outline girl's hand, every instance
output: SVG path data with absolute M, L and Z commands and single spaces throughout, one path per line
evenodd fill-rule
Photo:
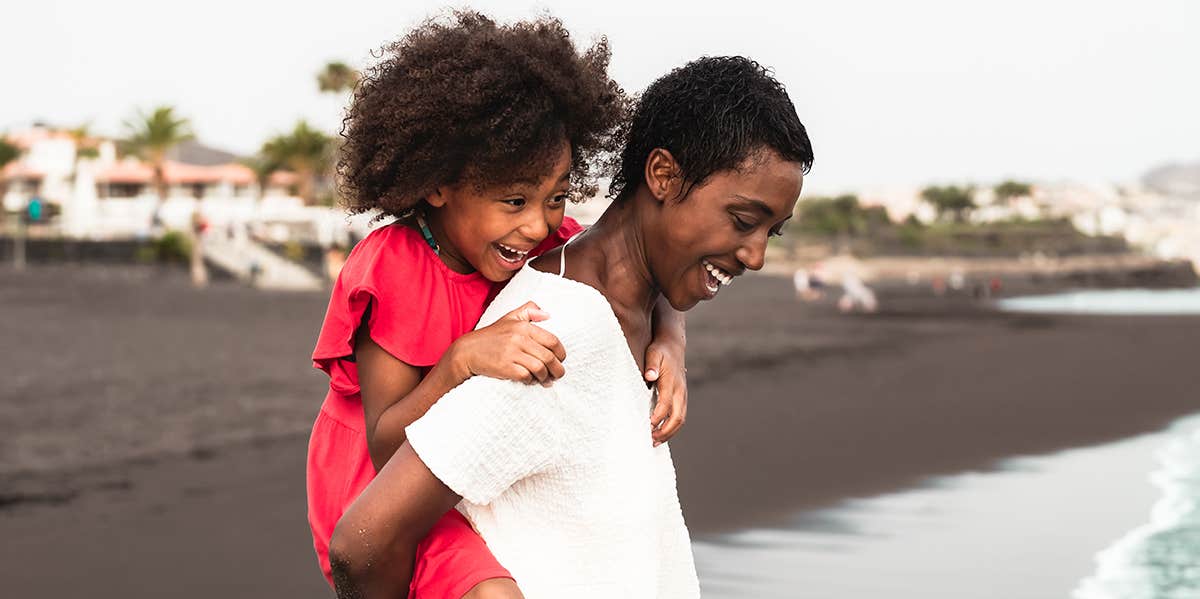
M 550 316 L 531 301 L 507 314 L 491 325 L 464 335 L 454 342 L 448 352 L 454 372 L 463 380 L 475 375 L 481 375 L 531 384 L 535 382 L 547 386 L 566 372 L 561 362 L 566 358 L 565 350 L 555 335 L 531 323 L 547 320 Z
M 652 438 L 656 447 L 674 436 L 685 422 L 687 409 L 687 390 L 683 351 L 674 344 L 654 341 L 647 348 L 645 361 L 646 365 L 644 376 L 647 381 L 657 381 L 657 401 L 651 416 Z

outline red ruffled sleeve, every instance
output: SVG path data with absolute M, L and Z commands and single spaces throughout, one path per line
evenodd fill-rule
M 315 367 L 330 375 L 332 390 L 344 395 L 356 395 L 359 391 L 356 363 L 343 359 L 354 353 L 354 337 L 364 315 L 370 306 L 368 326 L 372 339 L 391 355 L 408 364 L 419 367 L 433 366 L 454 340 L 474 328 L 494 292 L 491 283 L 479 273 L 461 274 L 450 270 L 431 250 L 418 232 L 400 223 L 378 228 L 357 244 L 348 257 L 333 288 L 328 308 L 312 358 Z M 584 228 L 568 216 L 556 231 L 532 251 L 535 256 L 559 246 Z
M 453 272 L 440 261 L 417 232 L 400 224 L 393 224 L 376 230 L 357 244 L 348 257 L 334 286 L 329 305 L 313 355 L 314 366 L 330 375 L 332 389 L 346 395 L 359 392 L 355 364 L 341 358 L 353 355 L 355 334 L 367 310 L 371 308 L 368 322 L 371 338 L 392 356 L 413 366 L 428 367 L 436 363 L 452 341 L 474 327 L 483 311 L 490 284 L 479 273 L 463 274 Z

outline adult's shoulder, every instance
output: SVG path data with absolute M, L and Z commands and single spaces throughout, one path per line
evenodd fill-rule
M 565 215 L 559 227 L 530 252 L 531 257 L 537 257 L 556 248 L 561 246 L 573 236 L 584 230 L 584 227 L 574 219 Z
M 495 298 L 479 322 L 480 328 L 491 324 L 506 314 L 530 301 L 549 314 L 549 318 L 537 324 L 556 335 L 564 345 L 592 345 L 598 334 L 621 334 L 620 326 L 607 300 L 598 290 L 581 282 L 538 270 L 531 265 L 526 265 Z

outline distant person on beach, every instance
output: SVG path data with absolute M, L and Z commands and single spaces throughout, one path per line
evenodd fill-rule
M 966 276 L 964 271 L 959 268 L 955 268 L 950 274 L 947 280 L 950 289 L 956 291 L 960 291 L 966 286 Z
M 819 294 L 823 295 L 827 286 L 828 274 L 826 266 L 823 262 L 817 262 L 809 274 L 809 284 L 811 288 Z
M 699 59 L 655 81 L 639 98 L 610 193 L 615 200 L 590 230 L 522 267 L 482 316 L 481 327 L 536 301 L 554 315 L 536 326 L 557 336 L 570 358 L 571 368 L 552 387 L 526 386 L 490 376 L 475 376 L 455 388 L 408 428 L 408 439 L 347 511 L 333 536 L 331 555 L 340 598 L 398 597 L 406 593 L 408 572 L 423 576 L 422 564 L 410 569 L 424 533 L 457 504 L 521 587 L 515 598 L 647 598 L 686 599 L 700 596 L 689 538 L 681 513 L 668 446 L 656 446 L 643 421 L 653 401 L 638 364 L 652 338 L 650 307 L 664 298 L 678 311 L 714 297 L 739 274 L 763 267 L 768 238 L 778 234 L 792 213 L 812 157 L 811 143 L 782 85 L 757 63 L 737 56 Z
M 551 332 L 530 323 L 559 316 L 529 301 L 475 329 L 488 300 L 531 258 L 560 245 L 582 227 L 562 214 L 567 199 L 589 195 L 590 168 L 600 154 L 614 147 L 613 131 L 627 116 L 627 99 L 607 74 L 609 51 L 604 40 L 579 53 L 559 20 L 546 17 L 502 27 L 478 13 L 460 12 L 450 19 L 426 22 L 384 50 L 381 62 L 365 74 L 349 109 L 339 170 L 351 213 L 377 210 L 399 221 L 377 229 L 355 246 L 339 272 L 312 359 L 330 377 L 329 390 L 312 430 L 307 461 L 308 515 L 320 567 L 331 584 L 328 545 L 339 517 L 405 440 L 405 429 L 445 394 L 474 374 L 547 386 L 566 373 L 564 345 Z M 436 522 L 423 531 L 410 590 L 418 597 L 506 597 L 517 593 L 510 575 L 459 512 L 446 505 Z M 654 313 L 654 341 L 644 346 L 644 379 L 656 382 L 660 399 L 653 414 L 643 414 L 645 432 L 661 443 L 679 431 L 686 411 L 683 318 L 662 300 Z M 406 581 L 413 561 L 396 570 Z M 514 400 L 514 415 L 525 410 Z
M 811 287 L 809 277 L 807 270 L 800 268 L 795 271 L 793 275 L 793 282 L 797 301 L 808 299 L 804 296 L 811 291 Z
M 931 290 L 935 296 L 942 297 L 946 294 L 946 283 L 944 278 L 939 275 L 934 275 L 931 280 Z
M 875 294 L 862 280 L 857 274 L 849 271 L 842 275 L 843 294 L 838 301 L 838 307 L 841 312 L 846 313 L 857 311 L 872 313 L 878 310 L 878 302 Z
M 323 254 L 323 263 L 327 280 L 332 281 L 336 281 L 346 261 L 346 253 L 344 248 L 335 243 L 330 245 Z
M 797 301 L 805 301 L 805 302 L 818 300 L 822 295 L 822 290 L 819 279 L 815 278 L 815 274 L 810 274 L 808 270 L 801 268 L 795 271 L 793 275 L 793 282 Z

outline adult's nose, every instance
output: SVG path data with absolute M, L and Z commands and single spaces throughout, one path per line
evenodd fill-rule
M 737 252 L 736 256 L 741 263 L 749 270 L 758 271 L 765 265 L 765 252 L 767 244 L 768 235 L 765 233 L 760 235 L 755 235 L 749 239 Z

